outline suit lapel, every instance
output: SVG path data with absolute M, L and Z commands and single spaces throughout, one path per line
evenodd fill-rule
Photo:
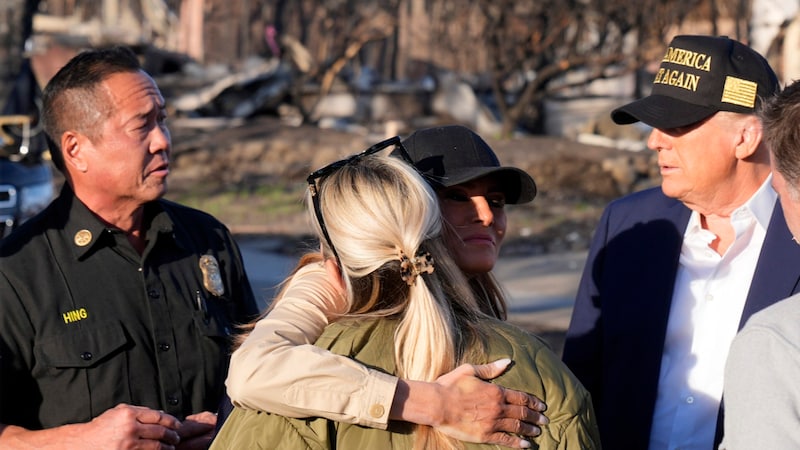
M 785 222 L 780 202 L 776 202 L 754 276 L 752 281 L 739 326 L 740 329 L 751 315 L 778 301 L 798 292 L 800 277 L 800 246 L 792 240 L 792 236 Z

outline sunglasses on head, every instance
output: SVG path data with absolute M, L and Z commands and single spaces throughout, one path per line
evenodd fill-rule
M 321 210 L 319 198 L 319 182 L 324 178 L 344 167 L 359 161 L 364 158 L 382 151 L 394 145 L 393 155 L 398 155 L 412 167 L 414 167 L 413 161 L 407 151 L 404 147 L 399 136 L 396 136 L 380 142 L 359 153 L 338 161 L 334 162 L 311 173 L 307 178 L 309 189 L 312 199 L 315 215 L 327 244 L 335 257 L 337 263 L 341 268 L 341 263 L 337 252 L 332 243 L 325 224 Z

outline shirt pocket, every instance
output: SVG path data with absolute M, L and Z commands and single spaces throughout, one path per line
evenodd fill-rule
M 65 423 L 87 421 L 119 403 L 132 403 L 132 398 L 129 359 L 126 353 L 133 346 L 120 323 L 85 326 L 56 335 L 44 336 L 36 342 L 34 350 L 36 362 L 33 374 L 41 393 L 41 412 L 43 427 L 55 426 Z
M 122 352 L 128 340 L 121 326 L 117 324 L 107 324 L 102 326 L 90 327 L 81 327 L 74 332 L 56 336 L 42 338 L 37 344 L 35 352 L 38 360 L 42 362 L 43 366 L 57 369 L 68 368 L 89 368 L 101 363 L 116 353 Z
M 230 301 L 224 297 L 218 297 L 211 296 L 200 299 L 203 306 L 202 310 L 194 312 L 193 317 L 195 324 L 200 336 L 224 343 L 227 345 L 234 331 L 234 327 L 229 318 L 231 314 L 229 310 L 231 306 Z
M 202 378 L 198 372 L 193 375 L 195 379 L 205 385 L 205 398 L 220 398 L 224 393 L 224 385 L 222 381 L 226 378 L 231 350 L 232 334 L 233 330 L 224 309 L 225 301 L 219 298 L 209 298 L 203 311 L 195 311 L 192 317 L 196 335 L 195 354 L 202 365 L 203 371 Z M 218 404 L 213 404 L 210 408 L 216 408 Z M 200 402 L 205 401 L 199 398 Z

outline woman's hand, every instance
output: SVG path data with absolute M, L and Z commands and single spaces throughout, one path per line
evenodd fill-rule
M 392 407 L 391 418 L 431 426 L 449 436 L 463 441 L 480 443 L 497 444 L 515 448 L 529 448 L 531 443 L 520 436 L 537 436 L 542 433 L 540 426 L 550 422 L 542 412 L 546 410 L 545 402 L 532 395 L 485 382 L 500 375 L 507 369 L 511 361 L 507 359 L 502 359 L 489 364 L 479 365 L 464 364 L 438 378 L 434 383 L 400 380 Z

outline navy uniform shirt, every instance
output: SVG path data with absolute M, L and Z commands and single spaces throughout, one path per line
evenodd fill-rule
M 230 338 L 236 324 L 251 320 L 258 311 L 237 245 L 225 226 L 207 214 L 160 199 L 145 206 L 147 247 L 139 256 L 122 232 L 105 227 L 65 186 L 60 196 L 45 210 L 0 243 L 0 422 L 36 429 L 88 421 L 122 402 L 163 410 L 179 418 L 202 411 L 215 411 L 224 389 L 230 350 Z

